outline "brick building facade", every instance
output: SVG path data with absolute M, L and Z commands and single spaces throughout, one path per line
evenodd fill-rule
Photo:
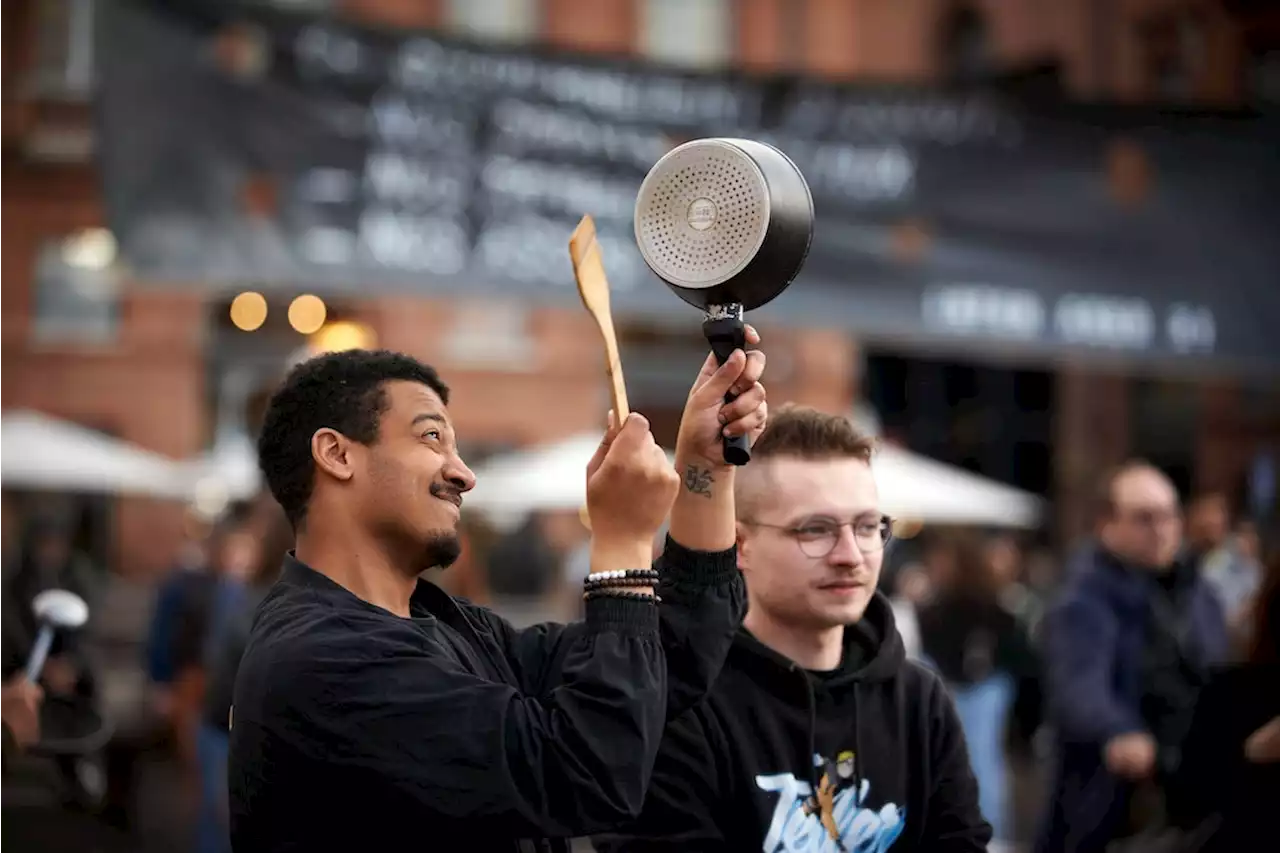
M 942 0 L 703 0 L 703 37 L 677 39 L 664 13 L 699 5 L 699 0 L 465 0 L 334 0 L 331 11 L 375 24 L 404 27 L 452 27 L 496 38 L 534 38 L 572 51 L 649 55 L 702 65 L 730 62 L 755 69 L 926 83 L 964 75 L 970 66 L 1006 68 L 1057 62 L 1062 85 L 1077 95 L 1134 99 L 1161 94 L 1228 104 L 1241 96 L 1242 65 L 1249 45 L 1238 15 L 1222 11 L 1221 4 L 1163 0 L 986 0 L 968 5 Z M 116 338 L 102 345 L 45 344 L 33 332 L 35 268 L 42 246 L 81 229 L 104 225 L 102 201 L 90 157 L 49 157 L 52 140 L 82 138 L 89 123 L 86 103 L 59 103 L 23 85 L 39 62 L 36 37 L 44 5 L 31 0 L 4 4 L 3 354 L 1 387 L 3 408 L 29 407 L 102 428 L 138 444 L 180 458 L 202 451 L 211 437 L 206 362 L 210 304 L 214 297 L 190 285 L 144 289 L 124 282 Z M 450 301 L 371 297 L 356 309 L 385 346 L 414 353 L 438 365 L 457 392 L 453 413 L 461 432 L 476 442 L 531 443 L 598 426 L 604 395 L 595 332 L 585 312 L 551 308 L 532 309 L 528 323 L 536 371 L 513 373 L 451 365 L 443 334 L 460 307 Z M 1086 484 L 1099 465 L 1127 454 L 1125 380 L 1066 367 L 1061 381 L 1057 451 L 1064 530 L 1079 530 Z M 804 401 L 832 410 L 848 409 L 856 395 L 856 343 L 840 330 L 766 329 L 776 368 L 771 399 Z M 117 510 L 117 566 L 146 575 L 161 568 L 177 530 L 175 508 L 122 499 Z M 1215 416 L 1204 421 L 1202 481 L 1233 481 L 1243 469 L 1245 432 L 1230 415 L 1233 390 L 1226 386 L 1205 389 Z M 1168 59 L 1161 32 L 1193 32 L 1194 55 Z

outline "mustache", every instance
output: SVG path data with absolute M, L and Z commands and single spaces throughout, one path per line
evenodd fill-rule
M 820 582 L 819 586 L 824 588 L 833 586 L 856 585 L 869 585 L 870 581 L 869 576 L 858 574 L 844 576 L 831 578 Z
M 459 490 L 443 483 L 432 483 L 429 488 L 429 491 L 432 496 L 453 502 L 460 507 L 463 501 L 462 492 Z

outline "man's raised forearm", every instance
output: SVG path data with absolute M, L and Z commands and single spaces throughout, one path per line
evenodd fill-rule
M 676 462 L 677 470 L 681 477 L 681 485 L 671 512 L 670 533 L 672 539 L 689 549 L 710 552 L 723 551 L 734 547 L 736 539 L 736 526 L 734 496 L 733 492 L 735 471 L 734 466 L 709 464 L 705 460 L 677 453 Z

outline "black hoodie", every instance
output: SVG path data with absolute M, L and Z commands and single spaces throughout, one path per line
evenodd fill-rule
M 625 833 L 594 838 L 597 851 L 687 850 L 692 851 L 848 851 L 852 853 L 985 851 L 992 831 L 979 812 L 977 787 L 953 703 L 934 673 L 906 660 L 888 601 L 877 593 L 861 621 L 845 630 L 845 652 L 839 670 L 809 673 L 742 630 L 708 698 L 667 727 L 642 816 Z

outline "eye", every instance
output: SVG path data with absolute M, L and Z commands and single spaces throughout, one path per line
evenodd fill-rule
M 809 524 L 796 528 L 795 532 L 799 537 L 812 539 L 821 538 L 830 535 L 831 531 L 831 527 L 827 525 L 815 524 Z
M 441 435 L 441 430 L 432 428 L 423 433 L 423 438 L 440 441 Z

